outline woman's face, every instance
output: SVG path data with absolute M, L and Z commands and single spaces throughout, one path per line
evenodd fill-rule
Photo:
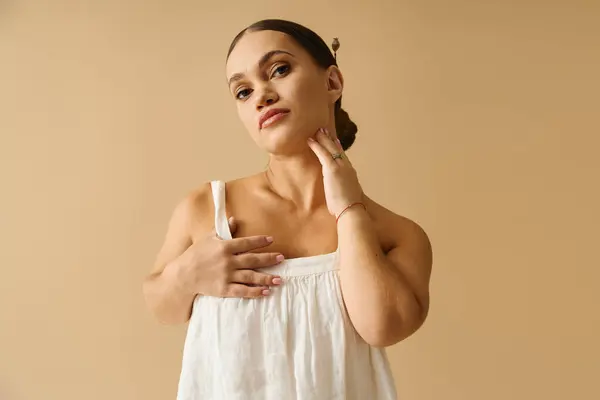
M 327 70 L 320 68 L 309 54 L 289 36 L 283 33 L 274 31 L 246 32 L 238 42 L 228 59 L 226 69 L 230 92 L 236 103 L 239 116 L 246 128 L 258 145 L 273 154 L 290 154 L 306 151 L 308 138 L 314 135 L 320 127 L 334 128 L 333 117 L 334 103 L 341 95 L 342 78 L 337 67 L 331 67 Z

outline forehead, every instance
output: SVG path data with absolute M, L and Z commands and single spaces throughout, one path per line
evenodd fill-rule
M 307 55 L 303 48 L 298 44 L 289 36 L 281 32 L 265 30 L 265 31 L 248 32 L 241 37 L 228 59 L 226 67 L 227 78 L 235 73 L 244 73 L 255 67 L 262 56 L 266 53 L 273 50 L 282 50 L 290 52 L 297 58 L 303 58 Z

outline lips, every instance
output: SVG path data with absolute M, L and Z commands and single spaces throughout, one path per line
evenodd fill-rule
M 271 109 L 265 112 L 260 116 L 259 121 L 259 130 L 267 127 L 273 123 L 279 120 L 289 113 L 291 111 L 288 109 L 279 108 L 277 109 Z

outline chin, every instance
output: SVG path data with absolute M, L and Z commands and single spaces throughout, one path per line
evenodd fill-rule
M 260 142 L 265 150 L 272 154 L 292 154 L 302 152 L 308 147 L 306 142 L 308 136 L 301 134 L 298 129 L 293 129 L 289 126 L 286 126 L 282 125 L 260 131 Z

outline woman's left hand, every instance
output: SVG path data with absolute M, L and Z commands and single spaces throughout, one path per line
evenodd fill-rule
M 354 203 L 363 201 L 363 192 L 357 174 L 335 134 L 331 134 L 326 129 L 320 128 L 314 138 L 309 138 L 308 145 L 318 158 L 322 166 L 322 171 L 323 175 L 326 200 L 329 212 L 334 216 L 338 216 L 345 208 Z

